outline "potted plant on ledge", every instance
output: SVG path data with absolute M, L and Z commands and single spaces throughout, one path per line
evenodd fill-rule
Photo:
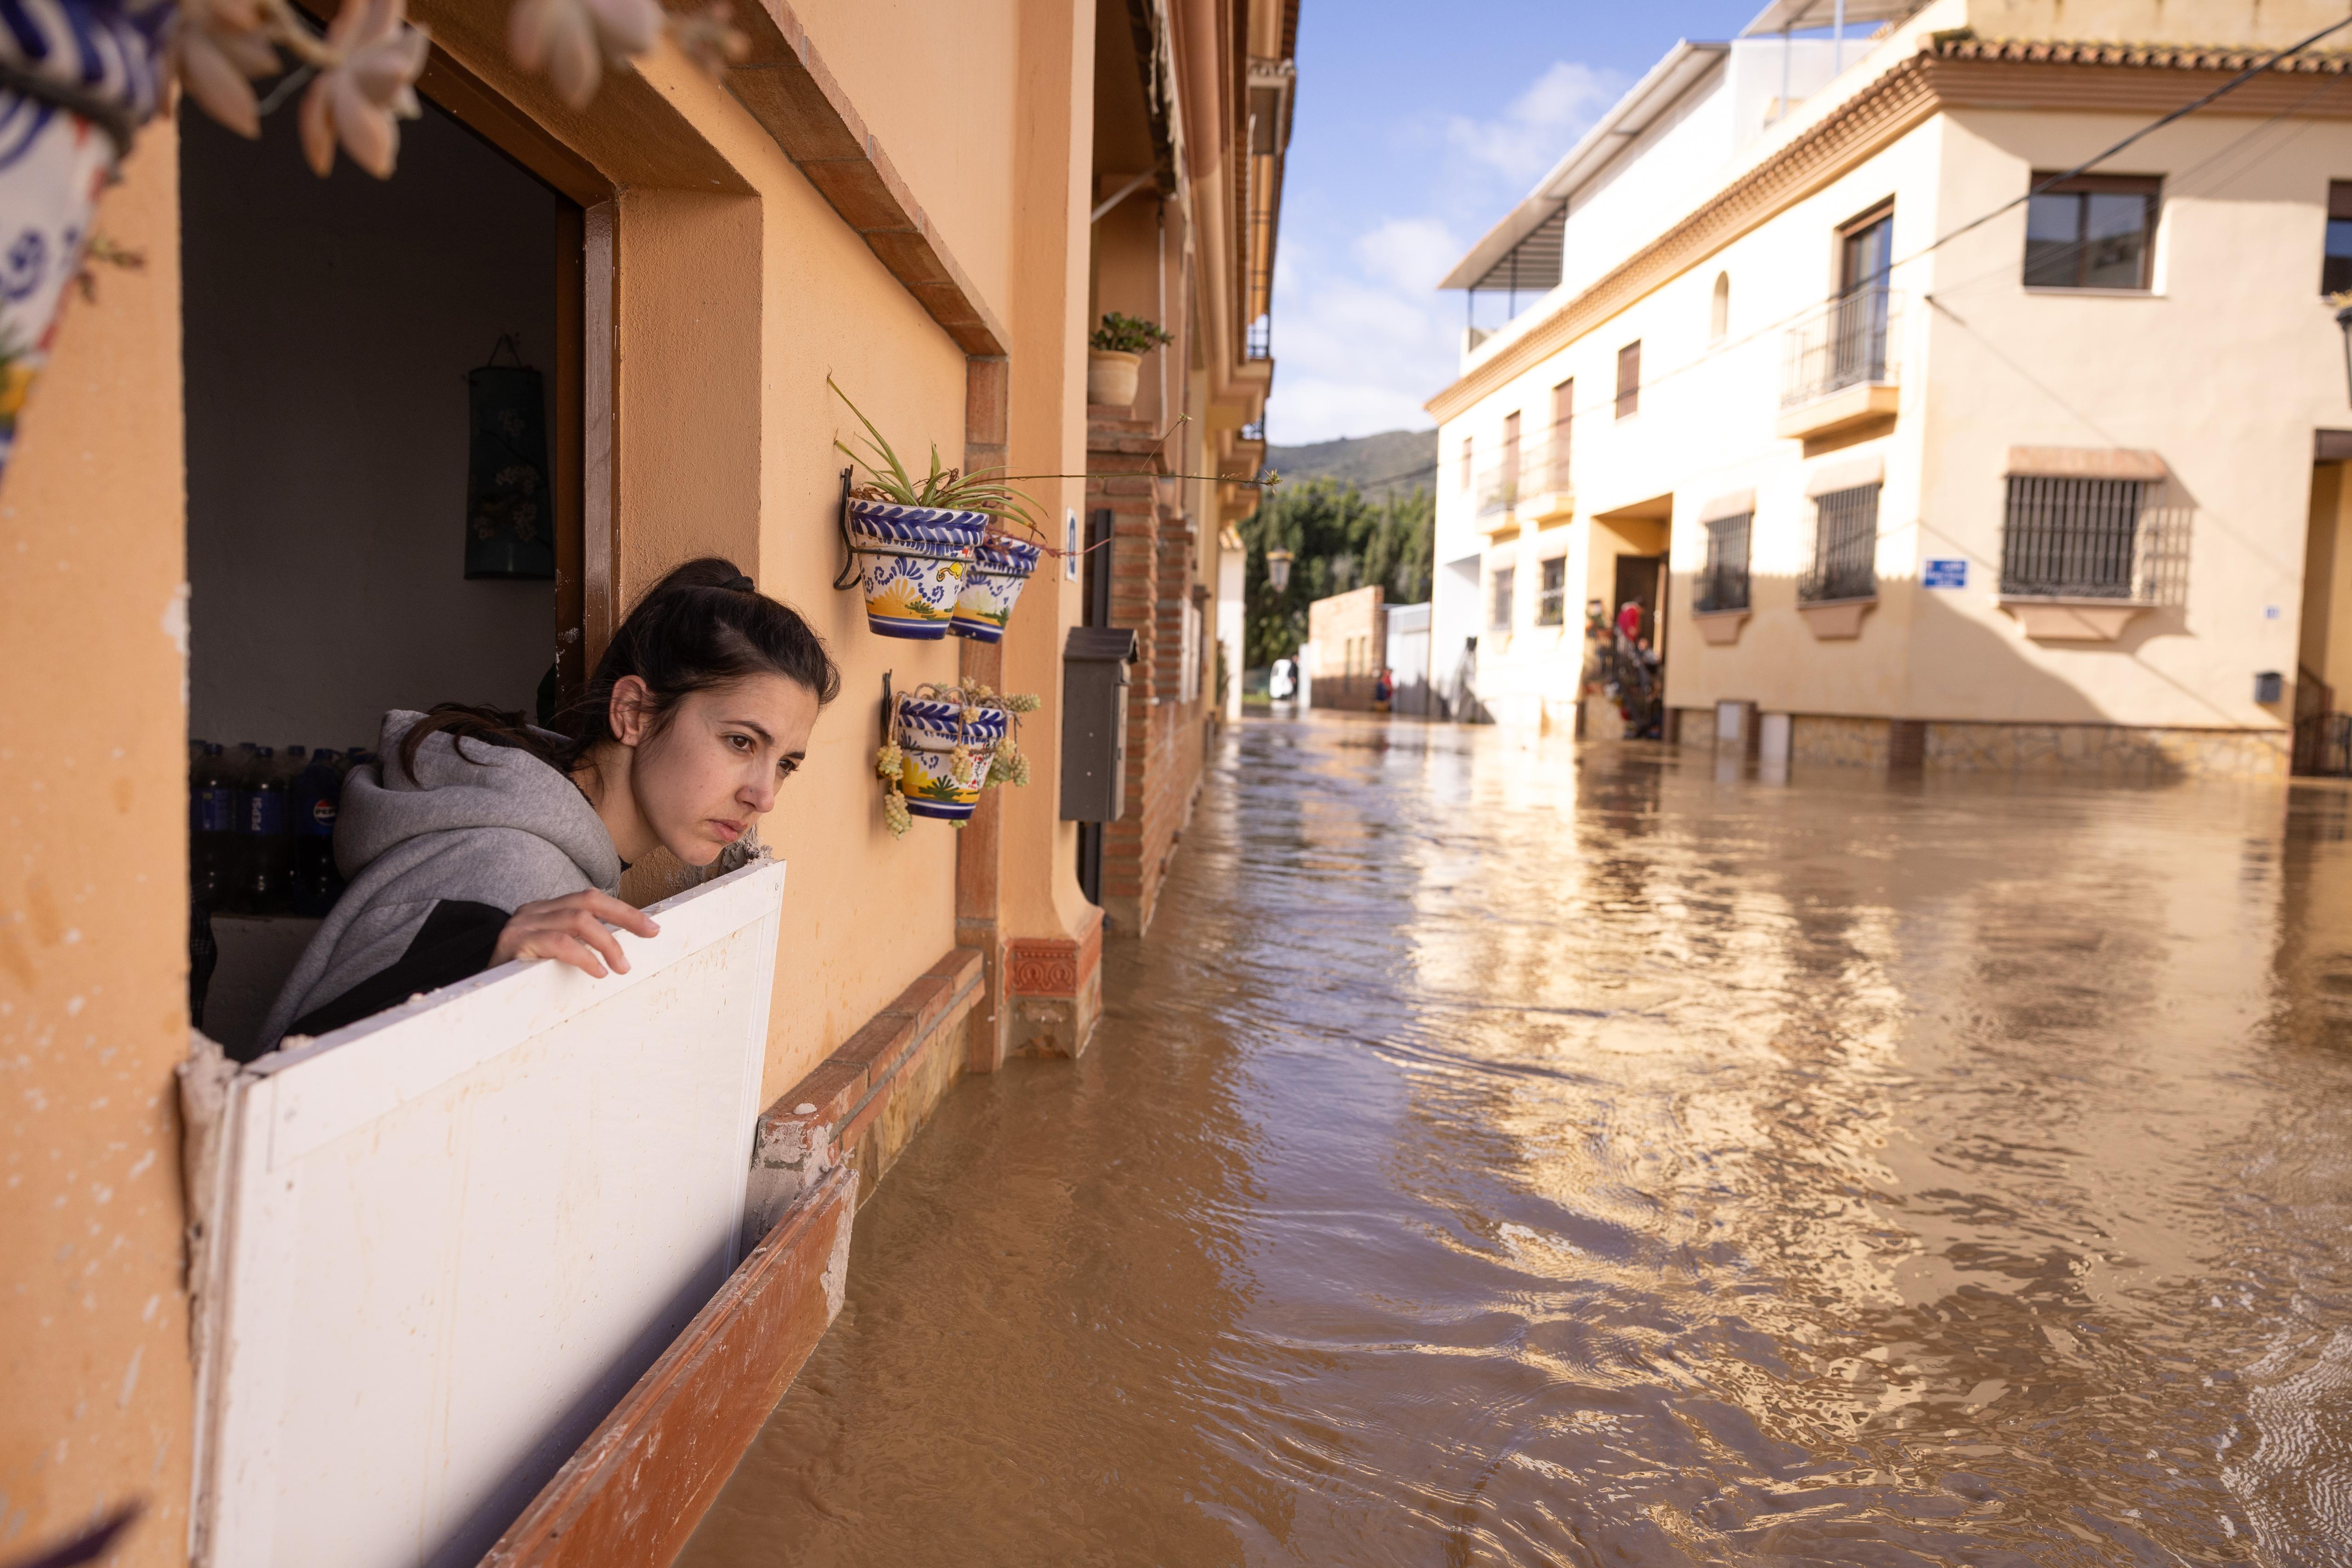
M 1091 334 L 1087 383 L 1088 403 L 1115 407 L 1131 406 L 1135 399 L 1142 354 L 1173 342 L 1173 334 L 1150 321 L 1113 312 L 1103 315 L 1100 326 Z

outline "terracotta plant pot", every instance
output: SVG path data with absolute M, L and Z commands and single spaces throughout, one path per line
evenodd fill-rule
M 985 513 L 917 507 L 855 499 L 848 502 L 848 530 L 860 568 L 870 628 L 878 635 L 919 640 L 945 637 L 963 588 L 965 569 L 989 520 Z
M 898 784 L 909 815 L 949 820 L 970 818 L 976 805 L 995 751 L 1007 732 L 1007 714 L 995 708 L 963 709 L 955 703 L 900 694 L 897 699 L 896 741 L 905 757 Z
M 1043 555 L 1042 546 L 1027 541 L 1000 536 L 984 541 L 976 547 L 952 619 L 952 629 L 958 637 L 986 643 L 1000 642 L 1015 603 Z
M 1131 406 L 1136 397 L 1141 354 L 1119 351 L 1090 350 L 1087 376 L 1088 403 L 1107 406 Z

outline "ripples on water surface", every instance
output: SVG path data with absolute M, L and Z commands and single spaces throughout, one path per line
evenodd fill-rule
M 1792 785 L 1717 778 L 1705 753 L 1513 742 L 1487 730 L 1252 722 L 1226 739 L 1148 940 L 1109 944 L 1105 1022 L 1081 1063 L 1025 1063 L 961 1086 L 859 1217 L 847 1307 L 688 1551 L 693 1568 L 838 1564 L 2352 1563 L 2352 1312 L 2345 1257 L 2352 1195 L 2352 895 L 2345 794 L 2321 788 L 2105 788 L 1800 773 Z

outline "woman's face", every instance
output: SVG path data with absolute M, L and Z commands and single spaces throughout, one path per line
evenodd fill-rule
M 626 677 L 614 691 L 614 718 L 618 737 L 634 750 L 629 789 L 646 827 L 677 859 L 688 866 L 707 866 L 772 807 L 778 787 L 800 766 L 820 705 L 810 689 L 780 675 L 761 674 L 683 697 L 657 730 L 642 717 L 643 682 Z

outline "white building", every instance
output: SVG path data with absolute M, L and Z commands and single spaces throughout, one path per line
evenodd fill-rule
M 1798 758 L 1993 768 L 2076 766 L 2159 773 L 2284 773 L 2298 711 L 2315 758 L 2352 662 L 2352 547 L 2336 550 L 2341 461 L 2352 456 L 2346 346 L 2325 291 L 2352 286 L 2351 26 L 2063 183 L 2060 175 L 2343 16 L 2317 0 L 2111 0 L 2060 6 L 2055 0 L 1853 0 L 1843 11 L 1872 36 L 1787 37 L 1829 18 L 1827 0 L 1780 0 L 1733 43 L 1676 45 L 1444 280 L 1517 312 L 1496 331 L 1467 332 L 1461 377 L 1429 404 L 1441 423 L 1433 660 L 1450 667 L 1473 638 L 1479 701 L 1501 722 L 1619 732 L 1615 707 L 1585 698 L 1587 602 L 1644 605 L 1643 632 L 1662 648 L 1669 733 L 1708 739 L 1721 702 L 1785 713 Z

